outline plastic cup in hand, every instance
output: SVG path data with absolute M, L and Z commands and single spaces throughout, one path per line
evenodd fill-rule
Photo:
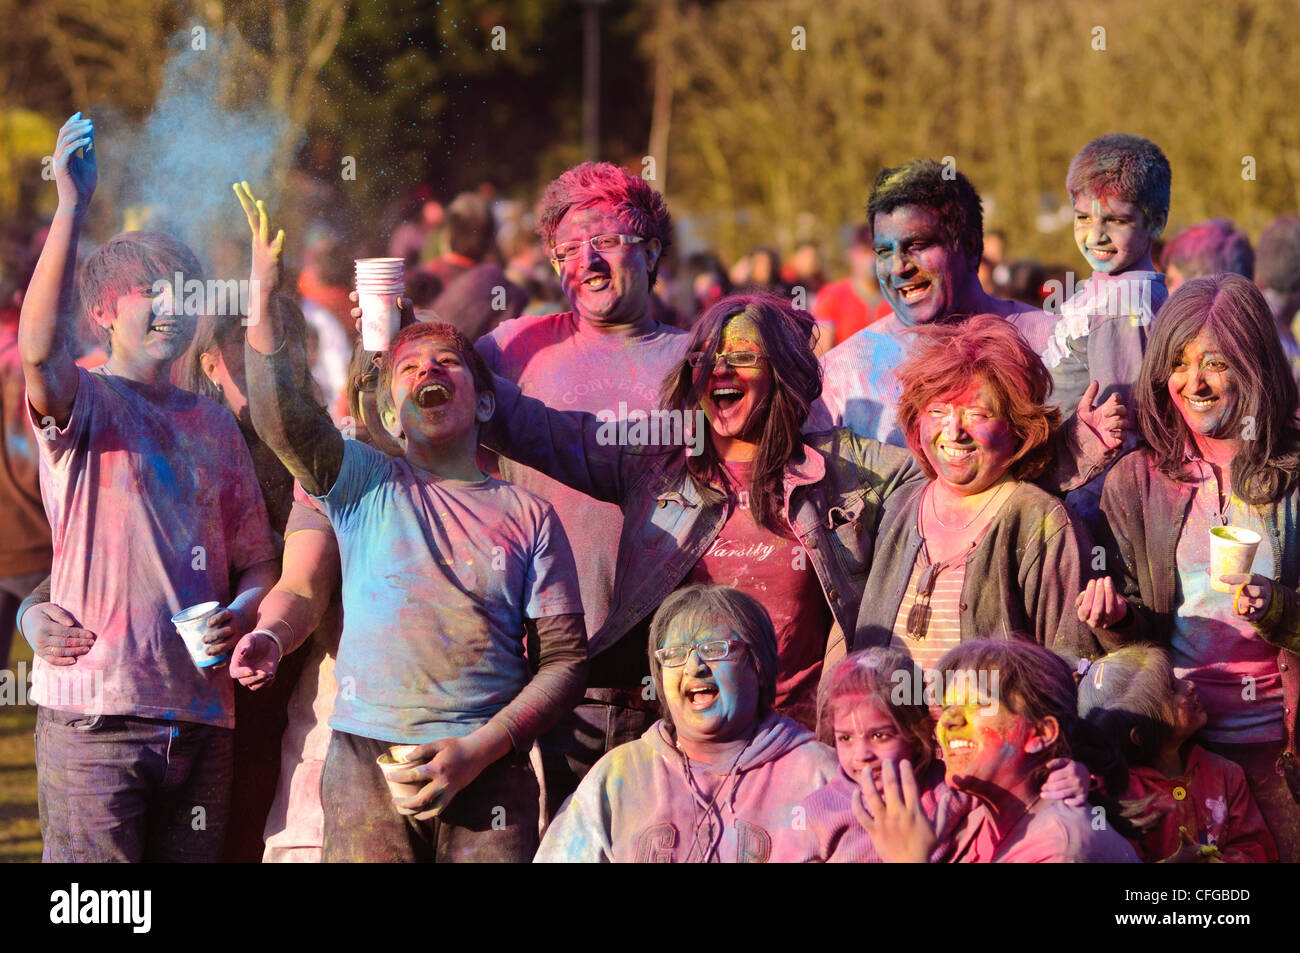
M 359 306 L 362 312 L 362 330 L 363 348 L 372 351 L 385 351 L 400 327 L 400 313 L 395 299 L 404 292 L 404 261 L 396 258 L 356 259 L 356 283 Z
M 1214 590 L 1226 593 L 1234 592 L 1237 587 L 1221 582 L 1221 576 L 1236 574 L 1249 574 L 1262 536 L 1250 530 L 1232 526 L 1217 526 L 1210 529 L 1210 569 L 1211 585 Z
M 383 774 L 393 799 L 403 799 L 412 797 L 420 793 L 424 786 L 424 782 L 400 782 L 392 780 L 393 773 L 407 770 L 412 767 L 409 760 L 417 745 L 393 745 L 376 759 Z M 393 805 L 400 815 L 413 815 L 419 813 L 418 811 Z
M 183 610 L 172 617 L 171 621 L 185 643 L 194 664 L 199 668 L 208 668 L 224 663 L 230 655 L 212 656 L 207 653 L 208 644 L 202 640 L 207 633 L 207 620 L 222 608 L 220 602 L 210 601 Z

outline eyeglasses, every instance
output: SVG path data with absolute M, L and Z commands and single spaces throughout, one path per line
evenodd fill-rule
M 718 354 L 713 357 L 710 367 L 717 367 L 719 361 L 723 361 L 729 366 L 735 368 L 756 366 L 765 356 L 755 351 L 743 350 Z M 697 368 L 706 363 L 706 356 L 701 352 L 693 352 L 687 356 L 687 362 L 693 368 Z
M 733 654 L 733 648 L 743 648 L 743 643 L 734 639 L 714 639 L 686 645 L 675 645 L 657 649 L 653 652 L 663 667 L 678 667 L 684 665 L 693 650 L 702 661 L 711 662 L 727 659 Z
M 595 236 L 581 241 L 576 240 L 561 243 L 552 247 L 551 252 L 552 261 L 562 262 L 577 254 L 584 245 L 589 244 L 598 252 L 607 252 L 616 250 L 622 246 L 641 243 L 647 240 L 643 237 L 624 234 L 610 233 Z

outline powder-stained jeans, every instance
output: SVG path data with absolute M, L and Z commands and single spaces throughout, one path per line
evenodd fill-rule
M 118 715 L 90 715 L 41 707 L 38 711 L 35 735 L 39 814 L 44 842 L 43 862 L 215 862 L 220 860 L 228 820 L 233 756 L 232 730 L 207 725 Z
M 620 745 L 638 739 L 659 717 L 657 709 L 635 709 L 620 704 L 595 701 L 589 698 L 578 705 L 541 739 L 541 749 L 545 775 L 546 808 L 549 822 L 595 763 L 607 753 Z
M 337 731 L 332 734 L 321 783 L 324 824 L 323 862 L 530 862 L 538 847 L 539 787 L 526 753 L 512 753 L 489 766 L 476 779 L 459 792 L 438 818 L 422 821 L 398 813 L 377 760 L 390 744 Z

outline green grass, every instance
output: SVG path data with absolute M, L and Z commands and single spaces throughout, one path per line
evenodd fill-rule
M 37 792 L 33 737 L 36 709 L 33 705 L 0 705 L 0 862 L 40 862 L 42 848 L 37 805 Z M 19 662 L 25 663 L 25 672 L 30 670 L 32 663 L 31 649 L 22 637 L 16 634 L 7 668 L 17 679 Z

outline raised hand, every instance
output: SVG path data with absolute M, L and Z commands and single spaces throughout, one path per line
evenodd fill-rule
M 1077 418 L 1092 430 L 1109 450 L 1114 450 L 1122 445 L 1126 433 L 1132 426 L 1127 420 L 1127 409 L 1120 401 L 1118 394 L 1113 393 L 1103 404 L 1094 408 L 1093 403 L 1099 391 L 1099 382 L 1091 381 L 1076 407 Z
M 282 228 L 272 237 L 269 221 L 264 202 L 255 198 L 247 181 L 232 185 L 251 228 L 252 264 L 251 279 L 265 284 L 261 289 L 264 293 L 269 294 L 278 288 L 281 277 L 282 255 L 284 240 L 284 232 Z
M 28 609 L 21 620 L 24 634 L 34 646 L 35 653 L 47 663 L 56 666 L 66 666 L 75 665 L 79 657 L 88 653 L 94 645 L 96 634 L 79 626 L 77 620 L 63 608 L 51 602 L 37 604 Z
M 95 150 L 93 122 L 78 112 L 69 118 L 58 132 L 53 162 L 60 209 L 83 213 L 88 207 L 97 183 L 97 154 Z
M 1109 575 L 1096 579 L 1090 580 L 1083 591 L 1075 599 L 1077 619 L 1094 628 L 1108 629 L 1122 621 L 1129 611 L 1126 600 L 1115 591 L 1114 584 Z

